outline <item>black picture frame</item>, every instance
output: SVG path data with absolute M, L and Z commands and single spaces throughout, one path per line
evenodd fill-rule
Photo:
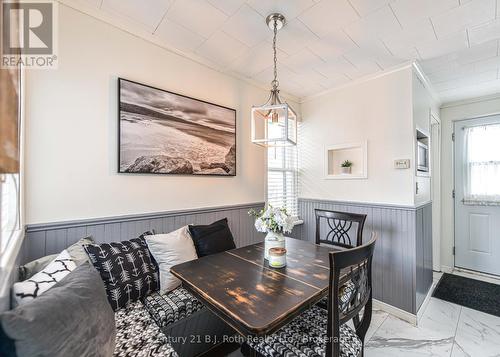
M 118 147 L 117 149 L 118 153 L 117 172 L 121 174 L 159 175 L 173 175 L 196 176 L 208 176 L 231 177 L 236 176 L 237 172 L 237 114 L 236 109 L 188 96 L 159 88 L 120 77 L 117 79 L 117 105 Z M 233 139 L 233 143 L 230 149 L 234 146 L 234 166 L 222 168 L 220 170 L 214 169 L 218 171 L 229 169 L 225 174 L 219 173 L 215 173 L 213 169 L 205 169 L 207 173 L 196 171 L 192 173 L 176 172 L 149 172 L 124 170 L 122 166 L 123 151 L 122 138 L 123 131 L 122 128 L 122 113 L 125 113 L 122 109 L 122 90 L 124 81 L 131 85 L 143 87 L 152 90 L 162 92 L 175 97 L 201 104 L 216 107 L 225 110 L 230 111 L 232 116 L 232 125 L 234 128 L 234 134 L 231 135 Z M 212 128 L 207 126 L 207 130 L 215 130 Z M 174 120 L 181 120 L 183 119 L 177 118 Z

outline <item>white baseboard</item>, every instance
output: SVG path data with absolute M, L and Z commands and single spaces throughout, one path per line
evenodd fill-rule
M 393 306 L 378 300 L 374 299 L 373 300 L 373 308 L 381 310 L 386 312 L 394 316 L 410 323 L 416 326 L 417 322 L 417 316 L 413 314 Z
M 433 292 L 436 286 L 436 282 L 433 282 L 427 294 L 416 315 L 413 314 L 393 306 L 378 300 L 373 299 L 373 307 L 380 310 L 384 311 L 394 316 L 410 323 L 415 326 L 417 326 L 425 311 L 429 302 Z
M 417 313 L 416 322 L 416 326 L 419 323 L 428 305 L 433 293 L 437 284 L 438 283 L 433 281 L 433 282 L 426 296 Z

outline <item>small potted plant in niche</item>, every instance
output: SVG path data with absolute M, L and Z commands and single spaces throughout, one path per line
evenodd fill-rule
M 345 160 L 341 165 L 341 173 L 344 174 L 351 174 L 352 170 L 353 163 L 351 161 L 347 160 Z
M 265 240 L 265 259 L 268 259 L 269 249 L 274 247 L 285 248 L 285 240 L 284 233 L 291 233 L 294 226 L 293 218 L 287 212 L 286 208 L 274 207 L 268 205 L 267 209 L 263 209 L 258 212 L 252 209 L 248 213 L 256 218 L 255 223 L 255 228 L 260 232 L 267 233 Z

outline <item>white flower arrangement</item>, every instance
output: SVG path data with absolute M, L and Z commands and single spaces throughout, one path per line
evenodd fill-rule
M 249 214 L 256 217 L 255 223 L 255 227 L 259 232 L 266 233 L 270 232 L 279 233 L 291 233 L 294 226 L 294 221 L 292 217 L 287 212 L 286 208 L 273 207 L 269 204 L 266 210 L 260 210 L 258 213 L 254 210 L 250 210 Z

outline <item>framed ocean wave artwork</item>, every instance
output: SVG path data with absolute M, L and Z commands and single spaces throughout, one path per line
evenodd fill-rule
M 119 77 L 118 82 L 119 121 L 118 130 L 118 173 L 197 175 L 236 176 L 236 110 L 135 82 Z

